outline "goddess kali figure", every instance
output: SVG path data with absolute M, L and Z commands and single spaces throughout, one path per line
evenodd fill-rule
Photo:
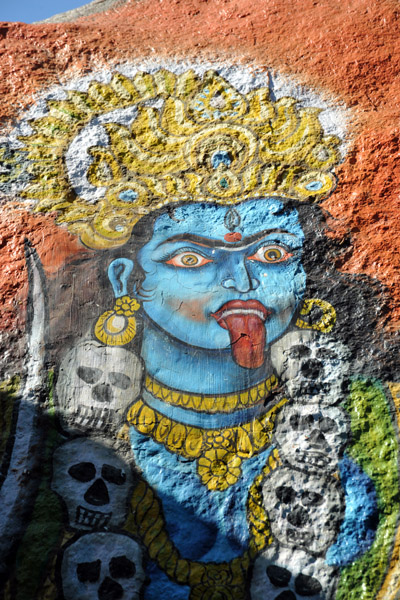
M 107 85 L 92 80 L 87 91 L 68 90 L 64 99 L 48 100 L 48 113 L 31 121 L 32 133 L 21 139 L 34 175 L 22 195 L 35 201 L 38 212 L 58 211 L 58 219 L 89 248 L 98 250 L 110 284 L 98 295 L 111 303 L 102 307 L 89 335 L 60 353 L 56 394 L 59 419 L 65 435 L 65 451 L 55 452 L 52 488 L 67 505 L 72 494 L 59 474 L 67 463 L 69 438 L 79 436 L 80 464 L 95 463 L 85 456 L 85 439 L 90 457 L 102 434 L 129 445 L 134 463 L 130 493 L 110 518 L 115 531 L 134 536 L 146 556 L 147 583 L 139 591 L 145 598 L 204 599 L 345 598 L 349 586 L 363 586 L 362 559 L 373 547 L 378 521 L 376 481 L 358 455 L 349 427 L 356 431 L 360 412 L 354 408 L 355 397 L 362 400 L 368 413 L 373 395 L 375 410 L 387 402 L 375 384 L 354 381 L 349 395 L 349 367 L 366 329 L 373 332 L 374 324 L 362 310 L 362 299 L 372 293 L 366 284 L 354 285 L 351 278 L 338 273 L 323 255 L 332 251 L 334 242 L 324 236 L 324 216 L 317 204 L 335 189 L 334 168 L 340 161 L 338 136 L 324 135 L 317 108 L 298 106 L 294 98 L 272 99 L 266 86 L 243 93 L 212 70 L 199 77 L 192 70 L 179 75 L 162 69 L 152 74 L 140 72 L 131 78 L 115 72 Z M 96 482 L 78 508 L 85 517 L 69 517 L 65 532 L 107 530 L 106 497 Z M 58 593 L 70 598 L 72 586 L 62 566 Z M 87 471 L 69 466 L 69 474 L 79 481 L 91 481 Z M 101 480 L 117 482 L 117 476 L 103 467 Z M 359 306 L 360 315 L 349 314 L 348 306 Z

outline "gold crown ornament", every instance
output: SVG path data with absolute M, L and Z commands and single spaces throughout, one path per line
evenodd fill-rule
M 179 75 L 162 69 L 153 74 L 140 72 L 130 79 L 117 72 L 113 74 L 109 85 L 91 81 L 87 92 L 68 90 L 66 100 L 47 100 L 48 115 L 29 121 L 34 133 L 20 138 L 28 155 L 32 180 L 23 193 L 24 197 L 37 200 L 36 210 L 42 212 L 59 211 L 58 222 L 67 224 L 70 231 L 79 235 L 84 244 L 92 248 L 108 248 L 121 245 L 129 239 L 133 226 L 144 215 L 167 204 L 179 202 L 208 202 L 226 205 L 237 204 L 246 199 L 275 195 L 302 200 L 317 201 L 327 196 L 336 185 L 332 169 L 339 161 L 339 137 L 325 135 L 318 117 L 320 109 L 309 107 L 298 107 L 295 98 L 285 97 L 272 101 L 267 87 L 255 89 L 246 94 L 239 93 L 230 83 L 212 70 L 199 77 L 191 70 Z M 96 193 L 93 199 L 80 197 L 72 184 L 65 155 L 74 140 L 95 118 L 107 135 L 108 143 L 95 145 L 84 149 L 85 181 Z M 127 109 L 136 111 L 129 125 L 117 119 L 113 120 L 112 115 Z

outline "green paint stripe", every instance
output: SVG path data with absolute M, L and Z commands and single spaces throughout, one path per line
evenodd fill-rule
M 351 417 L 352 440 L 348 453 L 362 468 L 374 483 L 377 493 L 380 518 L 375 540 L 369 551 L 351 565 L 343 569 L 337 593 L 336 600 L 372 600 L 378 593 L 385 575 L 393 546 L 399 509 L 398 495 L 399 491 L 398 468 L 398 444 L 396 430 L 391 419 L 391 406 L 387 400 L 382 386 L 377 382 L 358 380 L 353 383 L 350 395 L 345 407 Z

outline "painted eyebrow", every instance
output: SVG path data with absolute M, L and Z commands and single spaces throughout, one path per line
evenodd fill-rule
M 247 237 L 240 241 L 227 244 L 219 240 L 215 240 L 191 234 L 181 234 L 173 236 L 161 242 L 160 246 L 178 241 L 182 241 L 191 242 L 203 246 L 213 248 L 240 249 L 250 245 L 268 235 L 275 233 L 280 233 L 296 237 L 296 235 L 286 230 L 280 229 L 267 229 L 251 236 Z

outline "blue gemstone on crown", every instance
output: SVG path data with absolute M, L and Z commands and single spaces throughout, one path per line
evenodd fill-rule
M 123 190 L 119 195 L 119 199 L 123 201 L 124 202 L 133 202 L 137 199 L 138 195 L 138 193 L 133 190 Z
M 223 164 L 228 167 L 231 165 L 232 161 L 231 154 L 227 151 L 217 151 L 212 155 L 211 159 L 211 163 L 214 170 L 215 169 L 221 164 Z
M 321 189 L 323 185 L 322 182 L 318 181 L 314 181 L 309 183 L 304 187 L 308 190 L 311 191 L 317 191 Z

